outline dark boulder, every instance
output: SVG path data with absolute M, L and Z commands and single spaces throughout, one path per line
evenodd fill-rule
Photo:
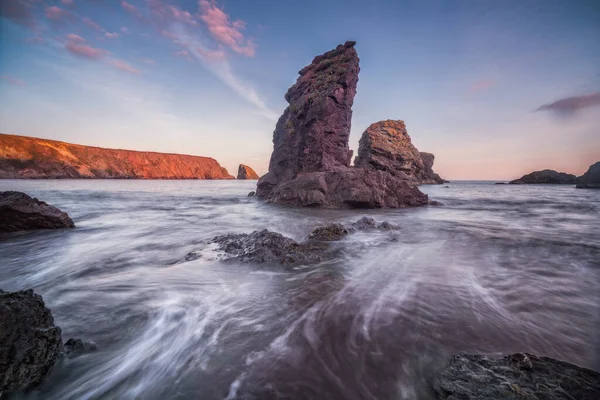
M 27 230 L 69 228 L 73 228 L 74 224 L 68 214 L 55 207 L 21 192 L 9 191 L 0 192 L 0 232 L 11 232 Z
M 559 172 L 552 170 L 547 169 L 540 171 L 535 171 L 529 174 L 525 175 L 518 179 L 509 182 L 509 184 L 576 184 L 576 177 L 575 175 Z
M 64 353 L 70 357 L 74 357 L 81 354 L 95 351 L 97 350 L 97 346 L 94 342 L 90 341 L 84 341 L 80 339 L 75 339 L 71 338 L 64 343 Z
M 550 358 L 524 353 L 517 353 L 500 358 L 495 358 L 479 355 L 458 355 L 453 357 L 448 365 L 437 377 L 434 386 L 440 399 L 465 400 L 506 399 L 510 400 L 541 399 L 547 400 L 560 399 L 595 400 L 600 398 L 600 373 L 565 362 Z
M 30 290 L 9 293 L 0 291 L 0 398 L 13 391 L 22 391 L 38 385 L 58 359 L 62 351 L 61 329 L 54 325 L 54 320 L 50 310 L 46 308 L 42 297 Z
M 576 188 L 591 188 L 600 189 L 600 161 L 590 166 L 590 167 L 585 174 L 581 176 L 576 179 Z

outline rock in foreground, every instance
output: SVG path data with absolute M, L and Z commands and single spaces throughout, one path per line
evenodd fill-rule
M 509 399 L 515 400 L 522 399 L 539 400 L 566 399 L 591 400 L 600 399 L 600 373 L 565 362 L 546 357 L 540 357 L 525 353 L 518 353 L 500 358 L 492 358 L 480 355 L 460 355 L 454 356 L 449 364 L 436 379 L 435 390 L 441 399 L 462 400 Z
M 62 350 L 61 329 L 54 325 L 54 320 L 49 309 L 46 308 L 42 297 L 36 294 L 31 289 L 19 292 L 9 293 L 0 291 L 0 397 L 14 391 L 22 391 L 39 384 L 60 356 Z
M 386 120 L 371 124 L 363 134 L 359 143 L 358 155 L 355 161 L 355 167 L 385 171 L 414 185 L 423 184 L 441 184 L 445 181 L 433 172 L 434 155 L 430 153 L 419 152 L 412 143 L 404 122 L 400 120 Z
M 12 191 L 0 192 L 0 232 L 13 232 L 27 230 L 69 228 L 73 228 L 74 224 L 69 215 L 57 208 L 35 198 L 32 198 L 25 193 Z
M 255 180 L 259 179 L 259 177 L 257 173 L 250 167 L 246 165 L 242 164 L 240 164 L 238 168 L 237 179 L 240 180 Z
M 368 217 L 363 217 L 356 222 L 349 225 L 344 225 L 340 223 L 335 223 L 318 227 L 311 232 L 308 237 L 309 239 L 321 241 L 337 241 L 351 233 L 358 231 L 367 231 L 376 229 L 383 230 L 396 230 L 400 227 L 390 224 L 389 222 L 385 221 L 379 224 L 372 218 Z
M 591 188 L 600 189 L 600 161 L 590 166 L 590 167 L 585 174 L 577 178 L 576 183 L 576 188 Z
M 509 184 L 576 184 L 576 177 L 575 175 L 559 172 L 552 170 L 547 169 L 540 171 L 535 171 L 529 174 L 525 175 L 518 179 L 509 182 Z

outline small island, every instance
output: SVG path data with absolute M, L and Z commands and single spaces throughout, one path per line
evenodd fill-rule
M 518 179 L 509 182 L 509 184 L 575 184 L 577 178 L 575 175 L 554 171 L 556 170 L 544 169 L 546 170 L 537 171 L 527 174 Z

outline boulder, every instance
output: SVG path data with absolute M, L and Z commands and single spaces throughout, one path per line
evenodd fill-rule
M 67 356 L 72 357 L 85 353 L 92 352 L 97 350 L 97 344 L 91 341 L 84 341 L 80 339 L 75 339 L 71 338 L 64 343 L 64 351 Z
M 10 191 L 0 192 L 0 232 L 11 232 L 27 230 L 44 229 L 73 228 L 74 224 L 68 214 L 55 207 L 21 192 Z
M 448 365 L 436 378 L 434 388 L 440 399 L 463 400 L 506 399 L 520 400 L 531 399 L 570 399 L 587 400 L 600 399 L 600 373 L 565 362 L 550 358 L 524 353 L 518 353 L 499 358 L 494 358 L 481 355 L 457 355 L 453 357 Z
M 256 194 L 262 200 L 273 203 L 281 203 L 295 206 L 333 208 L 394 208 L 427 204 L 427 197 L 417 189 L 413 189 L 401 179 L 385 171 L 349 167 L 353 152 L 348 148 L 353 104 L 359 72 L 359 59 L 354 48 L 355 42 L 346 42 L 335 49 L 314 58 L 313 62 L 299 72 L 300 76 L 297 81 L 288 91 L 285 97 L 289 104 L 277 123 L 273 139 L 274 147 L 269 166 L 269 172 L 259 179 Z
M 385 171 L 414 185 L 423 184 L 441 184 L 445 181 L 432 171 L 435 156 L 430 153 L 420 152 L 412 143 L 404 122 L 400 120 L 385 120 L 371 124 L 363 134 L 359 142 L 358 155 L 354 163 L 356 167 Z
M 250 167 L 246 165 L 242 164 L 240 164 L 238 168 L 237 179 L 240 180 L 255 180 L 259 179 L 259 177 L 255 171 Z
M 576 188 L 591 188 L 600 189 L 600 161 L 590 166 L 590 167 L 586 173 L 576 179 Z
M 525 175 L 518 179 L 509 182 L 509 184 L 576 184 L 576 177 L 575 175 L 559 172 L 552 170 L 546 169 L 541 171 L 535 171 L 531 173 Z
M 386 221 L 379 224 L 371 217 L 363 217 L 352 224 L 346 225 L 339 223 L 335 223 L 318 227 L 309 234 L 308 238 L 312 240 L 325 241 L 337 241 L 351 233 L 358 231 L 366 231 L 378 229 L 381 230 L 396 230 L 400 228 Z
M 39 384 L 58 359 L 62 351 L 61 329 L 54 325 L 54 320 L 50 310 L 46 308 L 42 297 L 30 290 L 9 293 L 0 291 L 0 398 L 11 392 L 25 390 Z

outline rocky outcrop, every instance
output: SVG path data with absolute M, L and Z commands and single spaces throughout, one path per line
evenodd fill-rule
M 590 167 L 585 174 L 581 176 L 576 179 L 576 188 L 591 188 L 600 189 L 600 161 L 590 166 Z
M 400 179 L 384 171 L 350 167 L 352 152 L 348 147 L 353 104 L 359 72 L 359 59 L 354 48 L 355 42 L 346 42 L 335 49 L 314 58 L 313 62 L 299 72 L 300 76 L 297 81 L 287 92 L 286 100 L 290 103 L 277 123 L 273 139 L 274 147 L 269 166 L 269 172 L 259 180 L 256 193 L 258 197 L 268 202 L 308 207 L 337 208 L 394 208 L 427 204 L 427 196 Z
M 509 184 L 576 184 L 576 177 L 575 175 L 559 172 L 552 170 L 547 169 L 540 171 L 535 171 L 529 174 L 525 175 L 518 179 L 509 182 Z
M 340 223 L 335 223 L 318 227 L 309 234 L 308 238 L 312 240 L 325 241 L 337 241 L 350 234 L 357 231 L 367 231 L 376 229 L 383 230 L 396 230 L 400 228 L 386 221 L 379 224 L 372 218 L 368 217 L 363 217 L 356 222 L 349 225 L 344 225 Z
M 255 171 L 250 167 L 246 165 L 242 164 L 240 164 L 238 168 L 237 179 L 240 180 L 255 180 L 259 179 L 259 177 Z
M 110 149 L 72 144 L 63 142 L 15 135 L 0 134 L 0 179 L 39 178 L 67 178 L 76 179 L 80 178 L 121 179 L 234 179 L 214 158 L 185 155 Z
M 28 230 L 45 229 L 72 228 L 75 226 L 68 214 L 55 207 L 21 192 L 10 191 L 0 192 L 0 232 L 12 232 Z
M 432 171 L 434 160 L 434 155 L 430 153 L 420 153 L 412 143 L 404 122 L 400 120 L 385 120 L 371 124 L 364 132 L 359 142 L 358 156 L 355 161 L 355 167 L 384 171 L 388 172 L 392 175 L 415 185 L 422 184 L 441 184 L 445 181 Z
M 58 359 L 63 348 L 60 328 L 54 325 L 54 320 L 50 310 L 46 308 L 42 297 L 36 294 L 31 289 L 19 292 L 9 293 L 0 291 L 0 398 L 11 392 L 25 390 L 39 384 Z
M 453 357 L 449 364 L 435 380 L 435 389 L 440 399 L 463 400 L 504 399 L 520 400 L 531 399 L 568 399 L 591 400 L 600 398 L 600 373 L 565 362 L 546 357 L 540 357 L 525 353 L 518 353 L 500 358 L 493 358 L 480 355 L 458 355 Z

